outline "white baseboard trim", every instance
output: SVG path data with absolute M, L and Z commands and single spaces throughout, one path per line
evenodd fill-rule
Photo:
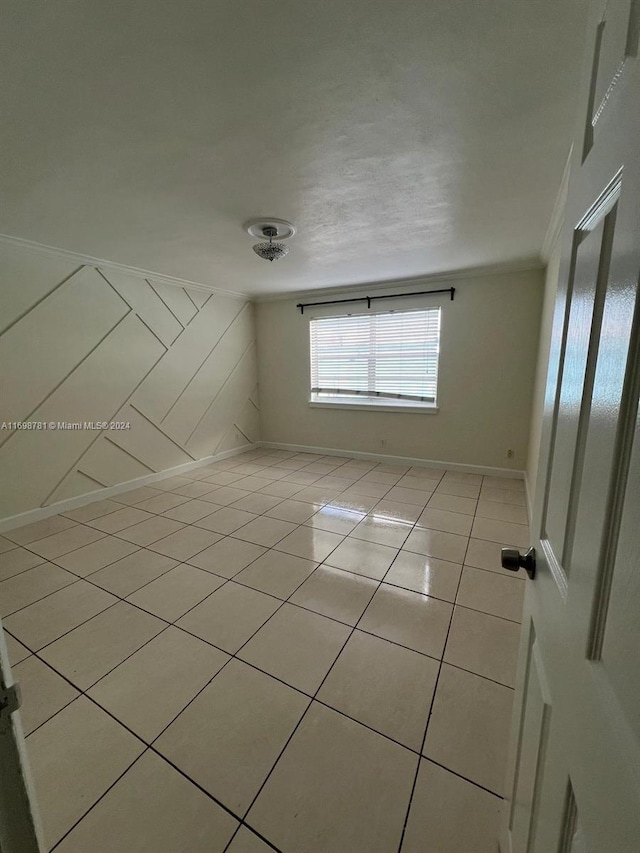
M 523 479 L 525 472 L 517 470 L 461 463 L 448 462 L 436 460 L 370 453 L 350 450 L 270 442 L 262 441 L 259 445 L 264 448 L 334 456 L 344 456 L 380 462 L 385 464 L 418 466 L 442 469 L 454 470 L 462 472 L 504 477 L 514 479 Z
M 211 464 L 217 461 L 257 449 L 262 445 L 258 442 L 218 453 L 198 460 L 170 468 L 160 472 L 147 475 L 112 486 L 102 488 L 54 503 L 50 505 L 29 510 L 16 515 L 0 519 L 0 533 L 21 526 L 73 509 L 80 507 L 98 500 L 103 500 L 124 492 L 137 488 Z

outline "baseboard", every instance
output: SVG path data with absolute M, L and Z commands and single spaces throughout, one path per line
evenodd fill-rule
M 448 462 L 437 460 L 360 452 L 347 449 L 339 449 L 270 442 L 263 441 L 259 445 L 265 448 L 298 452 L 310 453 L 333 456 L 345 456 L 375 461 L 387 464 L 408 465 L 460 471 L 466 473 L 472 473 L 504 477 L 514 479 L 523 479 L 525 472 L 517 470 L 461 463 Z
M 160 472 L 147 475 L 109 487 L 102 488 L 54 503 L 45 507 L 36 508 L 0 520 L 0 533 L 21 526 L 32 523 L 62 512 L 80 507 L 98 500 L 103 500 L 124 492 L 137 488 L 211 464 L 217 461 L 257 449 L 261 444 L 258 442 L 218 453 L 198 460 L 170 468 Z

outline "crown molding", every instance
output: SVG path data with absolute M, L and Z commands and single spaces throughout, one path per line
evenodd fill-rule
M 251 296 L 245 293 L 237 292 L 211 287 L 201 283 L 179 278 L 110 261 L 56 247 L 53 247 L 33 241 L 9 235 L 0 234 L 0 244 L 12 246 L 39 253 L 73 260 L 79 263 L 114 270 L 143 279 L 149 279 L 169 285 L 179 287 L 188 287 L 209 294 L 216 294 L 243 300 L 251 300 Z
M 562 229 L 564 223 L 573 146 L 571 145 L 564 169 L 551 216 L 543 242 L 541 250 L 541 258 L 544 264 L 547 264 L 552 253 L 556 243 L 560 237 Z
M 255 294 L 250 297 L 254 302 L 259 303 L 340 295 L 349 292 L 359 292 L 383 290 L 393 288 L 413 288 L 424 285 L 430 286 L 440 282 L 448 282 L 488 276 L 504 275 L 519 272 L 523 272 L 542 269 L 544 265 L 540 258 L 533 257 L 510 262 L 453 270 L 446 272 L 429 274 L 408 278 L 350 284 L 300 291 L 259 295 Z

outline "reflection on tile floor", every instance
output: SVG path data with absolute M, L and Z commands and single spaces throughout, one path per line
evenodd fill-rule
M 529 544 L 523 481 L 340 457 L 259 449 L 13 530 L 0 537 L 0 609 L 15 676 L 23 688 L 22 717 L 48 849 L 66 853 L 224 853 L 495 853 L 525 578 L 500 569 L 500 546 Z

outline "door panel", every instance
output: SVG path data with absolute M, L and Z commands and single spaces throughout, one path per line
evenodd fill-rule
M 537 577 L 527 584 L 523 624 L 529 627 L 521 645 L 508 784 L 510 805 L 501 842 L 502 853 L 638 853 L 640 834 L 640 457 L 638 402 L 640 391 L 640 82 L 637 55 L 640 0 L 613 0 L 592 5 L 582 95 L 583 111 L 574 142 L 559 281 L 551 343 L 537 489 L 533 509 L 532 540 L 537 552 Z

